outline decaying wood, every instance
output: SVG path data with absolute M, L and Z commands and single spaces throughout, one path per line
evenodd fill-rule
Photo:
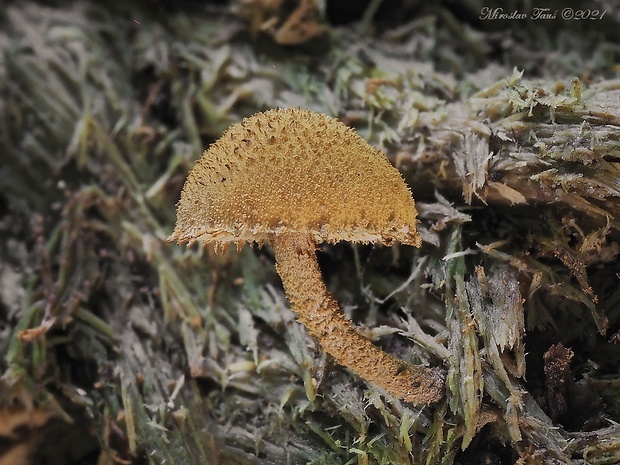
M 220 7 L 201 7 L 191 12 L 111 3 L 107 7 L 78 2 L 55 8 L 15 1 L 0 13 L 0 354 L 0 418 L 11 418 L 0 427 L 0 459 L 27 462 L 30 444 L 40 444 L 35 462 L 62 456 L 66 463 L 238 464 L 279 463 L 475 463 L 491 459 L 505 463 L 616 464 L 620 459 L 619 309 L 620 83 L 612 78 L 611 45 L 619 18 L 610 13 L 594 38 L 563 22 L 524 37 L 521 28 L 507 30 L 511 40 L 499 42 L 491 24 L 460 21 L 448 7 L 424 7 L 410 23 L 386 26 L 379 13 L 372 41 L 374 2 L 361 27 L 331 27 L 320 20 L 319 2 L 304 2 L 297 8 L 275 2 L 237 2 L 247 23 Z M 417 408 L 362 383 L 319 350 L 288 309 L 269 247 L 216 256 L 211 249 L 186 249 L 165 243 L 174 225 L 174 206 L 186 175 L 201 152 L 231 124 L 261 109 L 298 105 L 340 118 L 372 143 L 384 149 L 409 182 L 418 206 L 422 249 L 323 246 L 318 255 L 329 289 L 361 331 L 388 353 L 421 365 L 442 359 L 447 373 L 447 397 L 436 406 Z M 544 373 L 545 353 L 558 343 L 574 354 L 555 381 Z M 572 386 L 554 407 L 546 390 L 559 379 Z M 287 37 L 304 45 L 283 50 L 270 39 L 288 23 Z M 555 48 L 536 50 L 542 34 Z M 509 66 L 492 60 L 498 49 Z M 471 5 L 459 12 L 471 18 Z

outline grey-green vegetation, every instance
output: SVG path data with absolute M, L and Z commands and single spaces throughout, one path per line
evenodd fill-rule
M 620 265 L 620 149 L 619 10 L 609 10 L 601 21 L 493 22 L 476 20 L 483 5 L 472 1 L 457 8 L 410 2 L 406 23 L 382 10 L 392 4 L 373 0 L 360 21 L 335 28 L 323 18 L 321 2 L 303 1 L 297 10 L 279 2 L 245 1 L 216 5 L 189 2 L 173 8 L 165 2 L 8 2 L 0 16 L 0 463 L 311 464 L 615 464 L 620 462 Z M 297 324 L 281 289 L 269 247 L 215 255 L 211 249 L 185 248 L 166 243 L 175 219 L 174 206 L 187 173 L 206 146 L 231 124 L 254 112 L 280 106 L 300 106 L 338 117 L 386 153 L 411 185 L 420 215 L 422 249 L 338 245 L 321 247 L 319 258 L 331 291 L 361 330 L 387 351 L 410 362 L 446 368 L 447 397 L 437 405 L 416 407 L 390 397 L 333 363 Z M 605 9 L 603 2 L 581 7 Z M 505 11 L 526 8 L 514 2 Z

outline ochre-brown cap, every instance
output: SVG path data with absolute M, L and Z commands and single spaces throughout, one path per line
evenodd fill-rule
M 417 246 L 422 242 L 416 228 L 416 212 L 411 193 L 400 174 L 379 150 L 371 146 L 352 129 L 333 118 L 304 109 L 290 108 L 258 113 L 232 126 L 206 150 L 188 176 L 177 206 L 177 221 L 175 230 L 168 240 L 182 242 L 215 242 L 219 248 L 233 241 L 239 245 L 246 241 L 263 243 L 275 235 L 292 232 L 309 234 L 318 243 L 326 241 L 379 242 L 388 245 L 395 241 Z

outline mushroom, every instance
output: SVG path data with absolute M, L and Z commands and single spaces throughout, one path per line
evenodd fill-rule
M 317 243 L 345 241 L 390 245 L 394 242 L 420 247 L 421 239 L 416 228 L 416 212 L 411 193 L 400 174 L 379 150 L 371 146 L 352 129 L 332 117 L 298 108 L 272 110 L 256 114 L 229 128 L 203 155 L 189 174 L 178 203 L 176 228 L 168 240 L 180 243 L 214 243 L 216 251 L 222 253 L 232 241 L 239 250 L 245 242 L 269 243 L 274 251 L 277 269 L 287 296 L 298 319 L 336 361 L 392 395 L 415 404 L 426 404 L 438 401 L 443 395 L 444 377 L 441 370 L 411 365 L 381 350 L 354 329 L 326 288 L 316 258 Z

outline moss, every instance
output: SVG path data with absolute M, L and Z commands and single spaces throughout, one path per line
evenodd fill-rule
M 483 5 L 453 6 L 421 2 L 414 18 L 408 5 L 395 17 L 375 1 L 362 26 L 372 37 L 359 35 L 354 25 L 331 27 L 320 11 L 299 17 L 327 28 L 319 42 L 285 47 L 275 44 L 269 32 L 252 36 L 251 27 L 224 7 L 189 3 L 172 7 L 164 2 L 48 5 L 11 2 L 0 14 L 0 154 L 0 330 L 2 415 L 10 408 L 40 420 L 2 432 L 3 458 L 45 442 L 43 462 L 62 449 L 75 451 L 65 462 L 95 463 L 100 454 L 135 463 L 396 463 L 466 463 L 490 459 L 505 463 L 618 463 L 618 326 L 618 93 L 613 60 L 618 27 L 610 11 L 603 22 L 501 25 L 476 20 Z M 446 358 L 451 389 L 445 403 L 421 409 L 385 396 L 333 363 L 295 323 L 273 269 L 273 258 L 267 249 L 217 256 L 206 250 L 174 248 L 164 242 L 174 225 L 174 206 L 188 171 L 204 149 L 230 125 L 255 112 L 279 106 L 300 106 L 337 117 L 387 153 L 414 191 L 424 245 L 420 250 L 325 246 L 320 253 L 329 287 L 344 303 L 345 313 L 386 351 L 415 364 Z M 558 342 L 574 353 L 569 365 L 575 387 L 574 405 L 578 407 L 582 385 L 600 395 L 602 423 L 592 426 L 586 419 L 555 417 L 546 401 L 544 354 Z M 41 434 L 50 421 L 54 430 L 92 446 L 79 450 Z M 275 16 L 281 26 L 296 9 L 288 4 Z

